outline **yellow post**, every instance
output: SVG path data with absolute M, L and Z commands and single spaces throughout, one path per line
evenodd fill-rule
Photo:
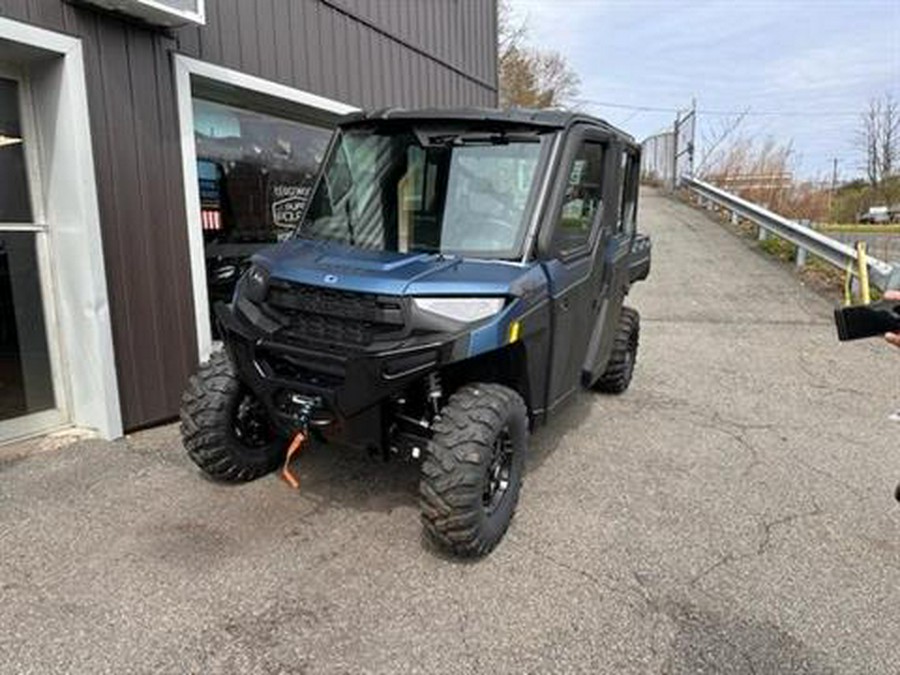
M 858 273 L 860 285 L 860 294 L 862 304 L 869 304 L 871 300 L 869 279 L 867 257 L 867 247 L 866 242 L 862 241 L 856 242 L 858 269 Z

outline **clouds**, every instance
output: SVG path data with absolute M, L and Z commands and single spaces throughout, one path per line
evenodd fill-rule
M 582 78 L 582 96 L 589 100 L 674 108 L 687 105 L 695 95 L 701 110 L 738 110 L 808 112 L 808 116 L 750 117 L 744 133 L 774 136 L 779 142 L 791 143 L 803 158 L 798 170 L 808 175 L 824 171 L 837 156 L 847 171 L 856 165 L 851 142 L 859 118 L 854 115 L 829 115 L 833 112 L 862 111 L 870 98 L 891 91 L 900 98 L 900 2 L 876 0 L 848 2 L 747 0 L 741 1 L 639 1 L 512 0 L 518 14 L 529 17 L 532 40 L 540 46 L 560 51 L 570 59 Z M 670 122 L 671 114 L 629 111 L 595 106 L 592 110 L 642 138 Z
M 789 54 L 769 64 L 768 71 L 770 80 L 783 90 L 794 93 L 845 90 L 857 88 L 864 89 L 881 86 L 890 87 L 892 77 L 896 86 L 898 65 L 895 53 L 893 60 L 885 49 L 888 45 L 880 48 L 877 40 L 867 39 L 857 35 L 852 41 L 844 40 L 842 44 L 827 47 L 817 46 L 795 54 Z

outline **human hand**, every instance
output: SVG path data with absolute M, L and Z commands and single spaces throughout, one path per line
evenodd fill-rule
M 891 344 L 900 348 L 900 333 L 893 332 L 885 334 L 885 339 Z M 892 290 L 890 291 L 886 291 L 883 297 L 886 300 L 891 300 L 900 301 L 900 290 Z

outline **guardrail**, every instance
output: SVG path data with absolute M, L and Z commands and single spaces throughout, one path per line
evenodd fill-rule
M 869 224 L 865 223 L 853 224 L 819 223 L 815 225 L 815 229 L 821 232 L 830 232 L 842 234 L 855 234 L 870 235 L 893 236 L 900 235 L 900 224 Z
M 717 206 L 731 213 L 733 222 L 742 217 L 758 226 L 761 238 L 765 238 L 766 234 L 772 234 L 797 246 L 797 264 L 801 266 L 805 263 L 807 252 L 844 271 L 849 271 L 859 277 L 859 255 L 856 249 L 819 232 L 705 182 L 684 176 L 680 183 L 699 197 L 701 202 Z M 895 265 L 864 255 L 870 283 L 882 290 L 900 283 L 900 266 Z

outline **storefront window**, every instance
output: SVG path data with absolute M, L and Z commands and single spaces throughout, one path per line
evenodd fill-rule
M 251 255 L 261 248 L 289 237 L 298 223 L 331 135 L 329 129 L 202 99 L 194 98 L 193 107 L 202 223 L 210 304 L 211 309 L 218 301 L 229 301 L 236 282 Z

